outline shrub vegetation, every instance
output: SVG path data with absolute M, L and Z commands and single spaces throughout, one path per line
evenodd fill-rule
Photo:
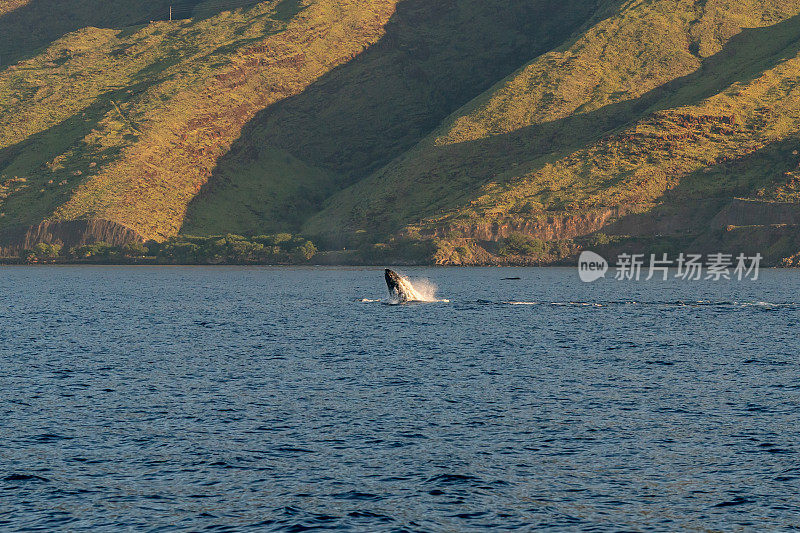
M 22 256 L 28 263 L 55 262 L 127 263 L 188 264 L 297 264 L 306 263 L 312 259 L 317 252 L 316 246 L 305 238 L 284 233 L 274 235 L 244 236 L 231 234 L 207 237 L 181 236 L 171 238 L 163 242 L 149 241 L 145 243 L 130 243 L 123 246 L 114 246 L 104 242 L 74 247 L 64 252 L 61 245 L 40 243 L 30 250 L 23 251 Z

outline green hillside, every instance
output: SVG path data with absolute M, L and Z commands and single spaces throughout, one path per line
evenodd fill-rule
M 261 109 L 300 92 L 319 76 L 353 57 L 383 34 L 383 26 L 394 11 L 394 2 L 338 2 L 323 0 L 301 4 L 296 0 L 280 0 L 204 17 L 155 22 L 126 28 L 84 28 L 61 37 L 37 55 L 0 71 L 0 172 L 3 201 L 1 219 L 4 226 L 32 224 L 46 218 L 50 220 L 103 219 L 131 228 L 143 237 L 161 239 L 176 234 L 183 222 L 186 206 L 206 182 L 219 157 L 227 152 L 245 124 Z
M 794 229 L 800 221 L 800 144 L 800 0 L 487 0 L 356 0 L 190 1 L 176 2 L 15 0 L 0 3 L 0 245 L 10 249 L 59 240 L 67 245 L 168 239 L 177 235 L 301 233 L 325 249 L 358 248 L 361 260 L 391 258 L 461 264 L 553 262 L 567 258 L 586 246 L 699 249 L 760 243 L 776 262 L 796 255 Z
M 458 111 L 421 143 L 376 173 L 329 200 L 325 210 L 310 220 L 305 231 L 350 244 L 386 235 L 436 240 L 440 249 L 437 259 L 442 262 L 486 262 L 493 243 L 519 232 L 544 241 L 568 240 L 599 231 L 636 230 L 636 224 L 624 224 L 625 216 L 673 209 L 672 203 L 690 211 L 690 202 L 721 198 L 731 201 L 740 196 L 769 200 L 776 185 L 782 192 L 781 201 L 795 201 L 782 183 L 796 166 L 791 139 L 798 134 L 797 62 L 800 49 L 800 2 L 632 2 L 592 27 L 577 40 L 541 56 Z M 790 150 L 776 155 L 782 162 L 777 168 L 750 156 L 786 140 Z M 680 232 L 706 232 L 710 219 L 679 228 Z M 647 231 L 662 233 L 651 225 Z
M 408 0 L 400 2 L 380 41 L 343 66 L 321 78 L 300 95 L 267 108 L 249 123 L 242 137 L 222 159 L 208 185 L 192 205 L 182 231 L 193 233 L 211 233 L 220 231 L 297 230 L 305 219 L 314 214 L 328 196 L 368 176 L 419 142 L 455 110 L 528 61 L 531 55 L 546 51 L 567 38 L 597 13 L 602 3 L 583 0 L 487 1 L 433 2 L 426 0 Z

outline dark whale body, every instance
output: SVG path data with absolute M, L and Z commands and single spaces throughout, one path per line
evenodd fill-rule
M 418 296 L 408 281 L 398 274 L 390 269 L 385 269 L 385 278 L 389 292 L 391 297 L 401 302 L 407 302 L 417 300 Z

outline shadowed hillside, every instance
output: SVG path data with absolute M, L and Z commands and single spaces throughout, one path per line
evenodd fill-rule
M 734 85 L 750 83 L 764 72 L 795 56 L 800 50 L 800 16 L 795 16 L 773 26 L 743 31 L 726 43 L 720 51 L 703 61 L 698 69 L 691 73 L 663 84 L 638 97 L 603 106 L 593 111 L 570 115 L 562 119 L 531 124 L 506 133 L 483 135 L 479 139 L 456 142 L 443 142 L 443 136 L 430 140 L 370 179 L 358 184 L 352 191 L 359 201 L 385 193 L 386 199 L 365 214 L 365 227 L 390 232 L 426 213 L 432 215 L 439 210 L 455 207 L 466 198 L 472 200 L 481 187 L 492 181 L 512 179 L 519 173 L 521 164 L 535 167 L 546 163 L 556 155 L 569 152 L 656 111 L 698 104 Z M 444 174 L 457 181 L 457 186 L 443 189 L 440 177 Z M 462 127 L 463 116 L 455 120 L 455 131 Z M 566 196 L 573 196 L 576 190 L 564 190 Z M 430 203 L 430 198 L 437 198 L 437 203 Z
M 169 8 L 172 4 L 175 17 L 190 17 L 195 7 L 203 0 L 164 0 L 142 1 L 118 0 L 85 0 L 78 2 L 72 2 L 61 0 L 17 0 L 0 13 L 0 69 L 32 54 L 68 33 L 88 27 L 113 28 L 121 28 L 146 23 L 152 20 L 165 20 L 169 15 Z
M 326 237 L 332 243 L 372 242 L 390 233 L 415 238 L 433 238 L 452 251 L 450 243 L 458 243 L 467 262 L 475 255 L 468 249 L 482 241 L 498 241 L 517 231 L 544 240 L 567 239 L 601 230 L 605 224 L 625 211 L 646 209 L 686 173 L 722 158 L 738 159 L 758 147 L 796 132 L 793 67 L 800 37 L 799 2 L 785 2 L 747 11 L 745 20 L 742 7 L 708 3 L 701 12 L 693 2 L 683 2 L 696 18 L 672 11 L 657 12 L 658 3 L 636 4 L 598 24 L 573 46 L 543 56 L 454 115 L 436 133 L 374 175 L 331 199 L 326 209 L 305 227 L 309 232 Z M 727 34 L 717 31 L 696 43 L 681 40 L 675 25 L 654 24 L 660 16 L 688 20 L 686 36 L 710 23 L 727 28 Z M 726 187 L 710 178 L 695 194 L 700 199 Z M 624 40 L 609 28 L 622 29 L 647 41 Z M 735 30 L 731 22 L 755 24 L 754 29 Z M 736 88 L 749 86 L 759 93 L 757 98 Z M 759 187 L 771 178 L 764 176 L 749 185 Z M 451 254 L 442 260 L 460 262 L 462 258 Z M 647 50 L 647 63 L 638 58 Z M 629 69 L 639 60 L 642 69 Z M 631 83 L 642 78 L 648 83 Z
M 328 249 L 357 248 L 362 258 L 413 257 L 447 264 L 536 263 L 566 260 L 588 245 L 632 249 L 743 246 L 749 234 L 777 262 L 798 257 L 793 235 L 800 220 L 800 84 L 800 0 L 656 0 L 631 2 L 568 0 L 355 0 L 189 1 L 173 4 L 174 22 L 159 15 L 169 3 L 16 1 L 2 4 L 0 42 L 13 62 L 0 67 L 0 240 L 8 244 L 53 240 L 87 245 L 95 241 L 163 240 L 182 235 L 303 233 Z M 26 21 L 34 25 L 28 36 L 19 28 Z
M 193 234 L 226 231 L 295 230 L 331 194 L 377 170 L 434 130 L 445 117 L 533 57 L 562 42 L 609 4 L 582 0 L 485 0 L 451 1 L 407 0 L 399 4 L 381 40 L 352 61 L 331 72 L 297 96 L 270 107 L 256 116 L 216 169 L 208 185 L 193 203 L 182 231 Z
M 350 60 L 383 35 L 383 26 L 394 12 L 394 2 L 348 2 L 321 0 L 302 4 L 295 0 L 279 0 L 198 20 L 159 22 L 123 31 L 88 28 L 74 32 L 53 43 L 44 53 L 0 72 L 0 209 L 0 230 L 15 231 L 15 226 L 37 223 L 48 211 L 52 220 L 103 219 L 131 228 L 146 238 L 163 238 L 175 234 L 182 223 L 186 205 L 205 182 L 218 157 L 226 153 L 243 126 L 259 110 L 302 91 L 310 83 L 344 61 Z

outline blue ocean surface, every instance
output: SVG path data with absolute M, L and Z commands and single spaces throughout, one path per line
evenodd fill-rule
M 580 281 L 574 268 L 407 268 L 401 272 L 436 285 L 439 302 L 389 306 L 381 268 L 93 267 L 0 267 L 0 530 L 295 531 L 314 529 L 357 531 L 590 530 L 797 530 L 800 520 L 800 271 L 765 270 L 758 281 Z

